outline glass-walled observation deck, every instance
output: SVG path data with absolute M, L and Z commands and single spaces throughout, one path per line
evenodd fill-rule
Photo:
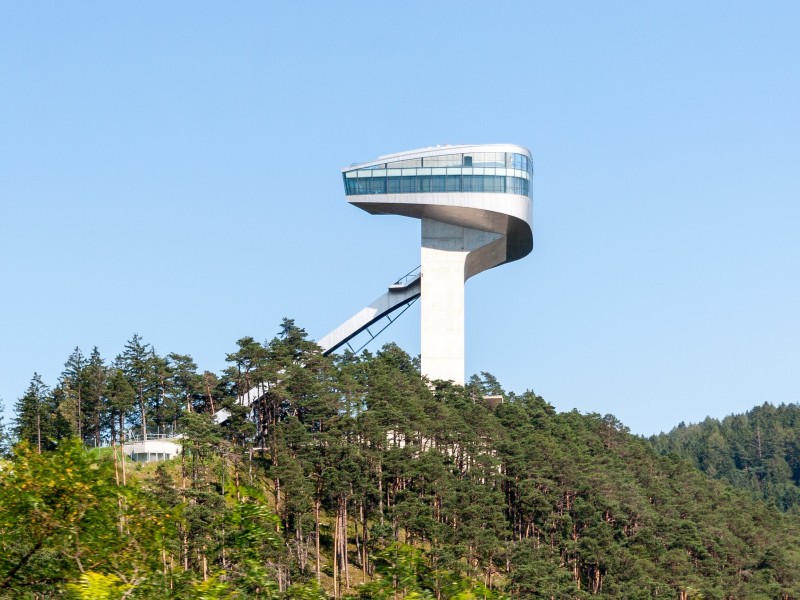
M 466 152 L 411 158 L 400 158 L 362 168 L 356 167 L 343 173 L 346 195 L 458 192 L 477 193 L 506 193 L 527 196 L 531 194 L 530 180 L 533 175 L 532 163 L 527 155 L 509 152 Z

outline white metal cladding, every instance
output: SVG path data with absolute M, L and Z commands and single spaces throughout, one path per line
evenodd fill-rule
M 466 154 L 474 152 L 486 153 L 491 152 L 516 153 L 526 155 L 532 164 L 532 155 L 527 148 L 512 144 L 481 144 L 477 145 L 447 145 L 423 148 L 380 156 L 374 160 L 362 163 L 358 163 L 342 169 L 342 173 L 356 169 L 363 169 L 380 164 L 404 160 L 437 156 L 445 156 L 453 154 Z

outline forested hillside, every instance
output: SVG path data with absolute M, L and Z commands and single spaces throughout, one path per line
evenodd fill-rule
M 648 441 L 631 435 L 613 416 L 558 413 L 536 393 L 505 394 L 502 404 L 492 409 L 483 397 L 504 392 L 491 374 L 473 378 L 467 386 L 430 385 L 420 377 L 417 363 L 393 344 L 373 354 L 328 358 L 288 319 L 275 339 L 263 345 L 244 337 L 228 357 L 231 367 L 222 374 L 198 373 L 190 357 L 172 354 L 163 358 L 136 336 L 110 365 L 94 351 L 87 360 L 76 349 L 58 383 L 51 390 L 36 376 L 17 404 L 13 431 L 23 442 L 0 470 L 0 597 L 181 598 L 643 598 L 800 598 L 800 520 L 706 476 L 675 455 L 659 456 Z M 183 433 L 184 455 L 171 461 L 143 466 L 123 461 L 118 446 L 131 429 L 141 432 L 144 425 L 152 431 L 174 429 Z M 252 414 L 236 404 L 236 396 L 258 383 L 269 389 Z M 218 426 L 212 414 L 225 406 L 232 417 Z M 86 443 L 114 446 L 85 451 Z
M 676 455 L 689 460 L 709 476 L 726 481 L 738 488 L 748 491 L 788 512 L 800 513 L 800 406 L 794 404 L 775 406 L 766 403 L 744 414 L 727 416 L 721 421 L 707 417 L 702 423 L 687 426 L 682 424 L 667 433 L 655 436 L 650 440 L 659 453 Z

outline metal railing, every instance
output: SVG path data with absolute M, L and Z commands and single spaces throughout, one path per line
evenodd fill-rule
M 183 434 L 175 432 L 170 433 L 148 433 L 146 438 L 148 441 L 155 440 L 169 440 L 182 438 Z M 128 432 L 126 435 L 126 443 L 140 442 L 144 441 L 144 437 L 138 432 Z
M 417 279 L 421 276 L 421 266 L 419 266 L 414 269 L 405 275 L 400 278 L 391 285 L 390 288 L 394 288 L 396 287 L 401 288 L 406 287 Z

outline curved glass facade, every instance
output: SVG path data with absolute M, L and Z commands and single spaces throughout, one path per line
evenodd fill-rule
M 391 161 L 364 168 L 357 168 L 343 173 L 346 195 L 446 192 L 473 192 L 506 193 L 530 196 L 529 181 L 533 174 L 531 160 L 524 154 L 497 152 L 477 152 L 440 155 L 436 156 Z

